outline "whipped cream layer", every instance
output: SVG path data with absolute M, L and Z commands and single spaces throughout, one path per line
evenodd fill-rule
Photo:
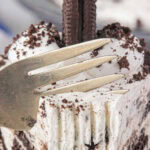
M 135 148 L 139 146 L 144 143 L 143 147 L 146 148 L 149 146 L 150 142 L 149 138 L 150 134 L 148 128 L 149 130 L 149 106 L 150 76 L 148 78 L 137 83 L 135 87 L 125 95 L 112 94 L 105 89 L 101 88 L 101 90 L 94 90 L 93 93 L 70 93 L 53 96 L 42 97 L 41 96 L 37 122 L 33 128 L 29 131 L 12 131 L 5 128 L 1 128 L 2 136 L 4 140 L 6 147 L 11 150 L 12 148 L 17 146 L 25 150 L 28 150 L 29 148 L 38 150 L 46 148 L 47 149 L 61 150 L 62 149 L 71 150 L 75 149 L 79 150 L 83 149 L 88 150 L 88 146 L 90 146 L 92 142 L 94 142 L 97 150 L 120 150 L 134 147 Z
M 44 149 L 50 149 L 59 150 L 63 149 L 68 150 L 74 150 L 72 149 L 80 150 L 82 149 L 87 150 L 91 148 L 101 150 L 117 150 L 127 149 L 128 147 L 132 147 L 132 144 L 137 145 L 138 139 L 141 133 L 143 134 L 147 133 L 145 137 L 150 136 L 148 132 L 149 117 L 148 112 L 149 114 L 149 99 L 150 83 L 149 74 L 145 79 L 136 81 L 133 76 L 134 76 L 140 72 L 142 74 L 143 70 L 144 54 L 140 40 L 130 34 L 128 37 L 123 37 L 119 40 L 113 38 L 109 44 L 100 49 L 90 52 L 69 60 L 55 64 L 52 67 L 56 68 L 96 57 L 99 57 L 109 55 L 117 55 L 118 59 L 88 71 L 61 81 L 59 81 L 55 84 L 47 86 L 45 89 L 52 89 L 66 85 L 101 76 L 117 73 L 123 73 L 129 76 L 125 78 L 100 88 L 84 93 L 76 92 L 78 93 L 69 93 L 52 96 L 40 97 L 39 111 L 37 117 L 37 122 L 33 128 L 29 131 L 14 131 L 4 128 L 0 128 L 0 140 L 2 144 L 2 150 L 5 146 L 9 150 L 16 148 L 26 150 L 31 149 L 35 149 L 39 150 Z M 53 28 L 53 25 L 47 29 L 48 24 L 42 24 L 29 28 L 27 31 L 23 32 L 23 36 L 17 38 L 12 45 L 9 46 L 8 57 L 10 62 L 14 62 L 30 56 L 50 50 L 56 50 L 60 45 L 59 36 L 57 30 Z M 127 89 L 131 91 L 124 95 L 118 94 L 112 94 L 110 90 L 117 90 L 120 89 Z M 133 131 L 137 128 L 137 138 L 132 137 Z M 47 45 L 48 38 L 56 37 L 51 42 Z M 126 144 L 132 138 L 135 143 Z M 124 65 L 120 62 L 123 57 L 127 57 L 122 61 L 126 64 Z M 43 30 L 45 32 L 45 36 L 41 35 Z M 136 102 L 139 96 L 140 97 L 137 103 Z M 34 39 L 39 39 L 38 42 Z M 145 118 L 142 120 L 142 115 Z M 146 142 L 149 143 L 149 138 Z M 50 33 L 50 35 L 46 35 Z M 145 128 L 145 130 L 141 129 Z M 34 36 L 36 37 L 29 37 Z
M 14 139 L 18 145 L 23 149 L 28 149 L 29 147 L 33 147 L 38 150 L 44 149 L 44 148 L 57 150 L 62 149 L 68 150 L 79 149 L 88 149 L 87 145 L 91 145 L 91 137 L 93 138 L 93 142 L 97 144 L 97 149 L 105 149 L 106 145 L 105 142 L 106 112 L 105 105 L 105 101 L 111 101 L 112 99 L 117 100 L 122 96 L 118 95 L 107 93 L 105 89 L 101 89 L 101 91 L 95 91 L 91 94 L 83 93 L 73 93 L 63 94 L 55 96 L 42 97 L 41 96 L 37 122 L 33 128 L 29 132 L 15 131 L 10 131 L 6 128 L 2 128 L 1 130 L 3 134 L 3 138 L 9 140 L 9 145 L 6 144 L 7 149 L 11 149 L 14 145 Z M 28 145 L 24 145 L 26 141 L 30 141 Z

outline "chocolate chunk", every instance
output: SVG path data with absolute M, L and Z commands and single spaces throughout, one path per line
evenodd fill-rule
M 88 1 L 84 0 L 76 0 L 78 1 L 70 0 L 64 0 L 63 5 L 63 38 L 65 45 L 70 45 L 85 41 L 93 39 L 96 37 L 96 0 L 92 0 Z
M 129 69 L 129 63 L 127 59 L 127 56 L 125 56 L 121 58 L 118 62 L 120 69 L 125 68 Z

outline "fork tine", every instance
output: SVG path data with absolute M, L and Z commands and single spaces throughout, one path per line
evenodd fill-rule
M 111 91 L 110 93 L 115 94 L 125 94 L 130 90 L 113 90 L 115 91 Z
M 98 58 L 90 60 L 89 60 L 79 63 L 78 63 L 71 65 L 56 69 L 41 73 L 37 74 L 35 74 L 31 75 L 31 77 L 35 82 L 36 80 L 36 86 L 42 86 L 46 84 L 53 83 L 60 80 L 64 79 L 77 74 L 87 70 L 94 67 L 98 66 L 106 62 L 108 62 L 118 57 L 116 56 L 107 56 Z M 47 80 L 42 80 L 45 78 Z
M 59 49 L 54 51 L 43 53 L 42 54 L 27 58 L 27 59 L 22 60 L 22 64 L 26 64 L 25 63 L 30 65 L 29 67 L 31 69 L 38 69 L 36 68 L 41 67 L 52 64 L 68 59 L 69 59 L 82 54 L 89 51 L 99 48 L 110 42 L 110 39 L 106 39 L 108 38 L 104 39 L 99 39 L 86 42 L 70 46 L 62 48 Z M 31 65 L 29 64 L 33 64 Z
M 85 92 L 101 87 L 107 84 L 120 79 L 124 77 L 124 75 L 120 74 L 115 74 L 107 76 L 106 76 L 93 79 L 81 82 L 67 86 L 59 88 L 52 90 L 47 91 L 45 92 L 41 92 L 41 93 L 37 91 L 34 93 L 39 94 L 43 96 L 53 95 L 58 94 L 70 92 Z

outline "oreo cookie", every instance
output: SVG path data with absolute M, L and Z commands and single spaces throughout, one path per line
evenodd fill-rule
M 96 38 L 96 0 L 92 0 L 88 1 L 84 0 L 75 0 L 77 1 L 71 0 L 64 0 L 63 3 L 63 39 L 64 41 L 66 46 L 69 45 L 75 44 L 81 42 L 91 40 Z

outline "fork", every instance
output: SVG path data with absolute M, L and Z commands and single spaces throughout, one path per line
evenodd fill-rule
M 102 86 L 106 84 L 122 78 L 124 76 L 121 74 L 115 74 L 107 76 L 97 78 L 85 81 L 75 84 L 53 90 L 40 92 L 37 89 L 44 86 L 69 77 L 77 74 L 93 67 L 95 67 L 112 60 L 117 58 L 117 56 L 109 56 L 101 57 L 74 64 L 60 68 L 34 74 L 28 74 L 33 70 L 68 59 L 82 54 L 91 50 L 97 49 L 97 48 L 101 47 L 110 42 L 110 39 L 98 39 L 95 40 L 79 44 L 63 48 L 53 51 L 44 53 L 15 62 L 3 68 L 0 72 L 0 126 L 8 127 L 12 129 L 21 130 L 30 129 L 35 124 L 37 116 L 39 102 L 40 96 L 45 95 L 57 94 L 69 92 L 85 92 Z

